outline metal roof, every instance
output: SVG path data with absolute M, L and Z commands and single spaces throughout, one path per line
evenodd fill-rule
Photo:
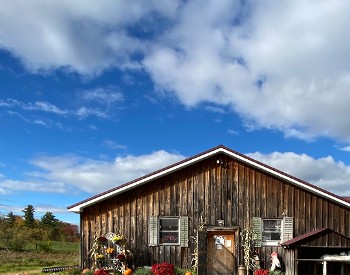
M 218 154 L 224 154 L 267 173 L 284 180 L 292 184 L 333 201 L 338 203 L 346 207 L 350 208 L 350 201 L 318 187 L 283 172 L 233 150 L 222 145 L 210 149 L 199 154 L 153 172 L 144 176 L 131 181 L 91 197 L 70 206 L 68 206 L 68 211 L 79 213 L 83 211 L 83 209 L 94 204 L 142 185 L 146 184 L 151 181 L 169 174 L 215 155 Z
M 280 245 L 286 248 L 289 248 L 304 244 L 305 243 L 314 238 L 316 238 L 322 235 L 328 234 L 331 233 L 335 233 L 347 239 L 350 239 L 350 238 L 333 230 L 329 228 L 319 228 L 289 240 L 282 243 L 280 243 Z

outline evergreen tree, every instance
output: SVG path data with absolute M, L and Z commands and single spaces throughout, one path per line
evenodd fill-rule
M 55 218 L 55 217 L 52 212 L 47 212 L 42 216 L 41 221 L 41 225 L 47 232 L 49 239 L 54 240 L 58 240 L 59 238 L 59 229 L 58 231 L 59 220 Z
M 34 211 L 35 213 L 34 207 L 32 205 L 28 205 L 22 212 L 24 212 L 24 225 L 30 228 L 34 228 L 35 226 Z
M 29 205 L 22 210 L 24 216 L 17 215 L 10 211 L 6 216 L 0 216 L 0 239 L 7 248 L 15 250 L 21 250 L 27 242 L 34 243 L 38 247 L 44 241 L 78 241 L 80 237 L 79 232 L 79 228 L 77 225 L 66 223 L 56 219 L 52 212 L 46 212 L 40 220 L 34 218 L 34 206 Z
M 9 212 L 7 215 L 7 221 L 10 226 L 14 226 L 16 222 L 16 215 L 13 214 L 13 212 Z
M 42 216 L 41 221 L 42 226 L 46 227 L 51 229 L 57 226 L 58 222 L 58 219 L 56 219 L 52 212 L 47 212 Z

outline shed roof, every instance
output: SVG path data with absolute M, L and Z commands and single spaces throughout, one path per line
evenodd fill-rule
M 333 230 L 329 228 L 319 228 L 299 236 L 282 243 L 280 245 L 286 248 L 292 248 L 294 247 L 303 245 L 310 241 L 314 240 L 324 235 L 327 235 L 333 233 L 340 236 L 342 238 L 348 239 L 349 240 L 350 238 Z
M 228 148 L 223 145 L 218 146 L 203 152 L 199 154 L 153 172 L 144 176 L 131 181 L 91 197 L 68 207 L 68 211 L 79 213 L 83 211 L 83 209 L 106 199 L 152 181 L 156 179 L 172 173 L 215 155 L 220 154 L 224 154 L 240 161 L 248 165 L 284 180 L 292 184 L 333 201 L 350 208 L 350 201 L 302 180 L 281 171 Z

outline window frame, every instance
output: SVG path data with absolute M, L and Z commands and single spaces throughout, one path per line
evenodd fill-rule
M 261 228 L 262 240 L 261 242 L 262 246 L 276 246 L 280 244 L 278 243 L 281 243 L 283 239 L 283 219 L 281 218 L 262 218 L 261 221 Z M 280 233 L 280 238 L 277 240 L 264 240 L 264 236 L 263 238 L 264 233 L 270 233 L 270 234 L 274 233 L 274 231 L 270 231 L 265 229 L 264 226 L 264 222 L 266 221 L 276 221 L 280 223 L 280 226 L 279 231 L 275 231 L 275 233 Z
M 281 244 L 280 243 L 284 242 L 293 238 L 294 223 L 294 219 L 293 217 L 283 216 L 283 218 L 275 218 L 277 217 L 269 218 L 253 217 L 252 220 L 252 226 L 253 240 L 255 247 L 270 246 L 278 246 Z M 279 241 L 275 240 L 271 241 L 263 241 L 263 220 L 282 220 L 281 225 L 281 238 Z
M 149 219 L 149 231 L 148 229 L 149 237 L 149 246 L 167 246 L 171 245 L 184 247 L 188 247 L 189 238 L 188 221 L 188 216 L 150 216 Z M 176 232 L 178 232 L 178 239 L 176 243 L 174 242 L 164 242 L 164 240 L 161 244 L 161 237 L 160 235 L 162 231 L 161 230 L 160 226 L 161 222 L 160 221 L 164 219 L 177 219 L 178 221 L 178 228 Z
M 179 245 L 180 243 L 180 233 L 181 235 L 180 228 L 180 217 L 173 217 L 165 216 L 161 216 L 157 218 L 159 223 L 158 226 L 158 235 L 159 245 Z M 176 220 L 177 224 L 177 230 L 165 230 L 161 228 L 161 222 L 166 220 L 172 220 L 172 221 Z M 162 242 L 162 236 L 161 238 L 162 233 L 168 233 L 166 232 L 173 233 L 171 232 L 176 232 L 177 234 L 177 238 L 176 242 L 166 242 L 163 240 Z

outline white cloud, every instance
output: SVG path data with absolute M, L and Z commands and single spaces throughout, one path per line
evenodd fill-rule
M 105 112 L 95 108 L 90 108 L 86 106 L 82 106 L 77 110 L 73 112 L 78 118 L 83 119 L 84 119 L 90 116 L 94 116 L 102 118 L 108 118 L 108 114 Z
M 75 155 L 57 156 L 41 156 L 34 159 L 30 163 L 36 168 L 24 175 L 29 180 L 8 180 L 4 174 L 0 178 L 0 194 L 9 194 L 18 191 L 33 191 L 47 193 L 59 193 L 63 194 L 67 193 L 83 191 L 94 194 L 104 191 L 140 177 L 147 174 L 184 159 L 184 156 L 177 153 L 171 153 L 161 150 L 145 155 L 133 156 L 135 155 L 118 156 L 113 160 L 99 160 L 83 158 Z M 247 155 L 282 171 L 341 196 L 350 196 L 349 177 L 350 179 L 350 167 L 339 161 L 338 162 L 329 156 L 317 159 L 304 154 L 299 155 L 295 153 L 289 152 L 284 153 L 276 152 L 269 154 L 263 154 L 256 152 Z
M 177 8 L 177 2 L 173 0 L 157 1 L 117 1 L 107 0 L 102 2 L 98 0 L 92 0 L 87 3 L 81 0 L 72 1 L 66 0 L 48 2 L 44 0 L 28 1 L 13 0 L 2 4 L 0 8 L 0 47 L 9 51 L 21 59 L 28 69 L 35 71 L 65 68 L 84 74 L 95 74 L 111 66 L 138 66 L 133 61 L 130 55 L 143 49 L 144 45 L 138 40 L 129 35 L 125 28 L 141 22 L 148 15 L 153 13 L 163 16 L 171 16 Z
M 138 69 L 142 68 L 149 74 L 158 90 L 175 95 L 186 107 L 195 107 L 204 102 L 219 107 L 229 107 L 241 116 L 248 130 L 260 128 L 277 129 L 283 132 L 285 136 L 311 140 L 323 136 L 350 142 L 350 128 L 348 124 L 350 93 L 350 38 L 348 34 L 350 2 L 345 0 L 333 1 L 324 0 L 318 1 L 293 0 L 287 1 L 265 1 L 197 0 L 180 2 L 174 1 L 103 1 L 93 0 L 87 5 L 82 0 L 72 1 L 26 1 L 12 0 L 1 4 L 0 11 L 0 47 L 19 57 L 28 69 L 37 72 L 62 68 L 91 76 L 111 67 Z M 104 113 L 98 110 L 88 110 L 85 105 L 76 114 L 82 118 L 92 114 L 104 118 Z M 16 104 L 12 102 L 1 101 L 0 106 Z M 52 112 L 65 110 L 46 109 Z M 116 92 L 115 102 L 120 99 Z
M 227 132 L 231 135 L 238 136 L 239 135 L 239 131 L 232 129 L 228 129 Z
M 340 150 L 348 152 L 350 152 L 350 146 L 346 146 L 342 148 L 340 148 Z
M 219 2 L 221 10 L 213 8 L 209 0 L 207 6 L 200 1 L 193 1 L 182 10 L 179 23 L 154 46 L 150 53 L 144 60 L 145 67 L 149 72 L 158 88 L 175 93 L 184 105 L 195 106 L 201 102 L 213 102 L 217 104 L 228 105 L 244 119 L 250 130 L 263 127 L 283 131 L 287 136 L 310 140 L 320 135 L 350 141 L 350 128 L 346 119 L 349 115 L 347 103 L 350 99 L 350 72 L 349 59 L 350 39 L 347 35 L 347 30 L 350 20 L 346 12 L 350 7 L 349 1 L 321 1 L 316 3 L 311 1 L 285 1 L 276 3 L 275 1 L 249 2 L 240 7 L 232 2 Z M 232 24 L 235 20 L 241 24 Z M 227 15 L 226 10 L 232 11 Z
M 350 172 L 350 167 L 340 161 L 336 161 L 330 156 L 316 159 L 305 154 L 298 155 L 298 154 L 291 152 L 282 153 L 276 152 L 269 154 L 264 154 L 258 152 L 254 153 L 248 154 L 248 156 L 253 158 L 280 170 L 317 186 L 340 196 L 350 196 L 350 188 L 349 184 Z
M 25 110 L 36 111 L 42 111 L 56 114 L 60 115 L 64 115 L 68 112 L 63 110 L 62 110 L 56 106 L 47 102 L 33 102 L 35 103 L 30 103 L 26 105 L 22 104 L 22 106 Z
M 52 181 L 48 183 L 49 182 L 43 181 L 34 180 L 30 181 L 30 180 L 26 181 L 16 180 L 4 179 L 0 179 L 0 194 L 10 194 L 16 191 L 28 191 L 48 193 L 64 193 L 68 191 L 65 187 L 63 182 L 56 182 Z
M 53 183 L 63 183 L 66 190 L 77 189 L 85 191 L 94 194 L 117 186 L 173 163 L 182 160 L 184 157 L 178 154 L 173 154 L 162 150 L 146 155 L 134 156 L 130 155 L 123 157 L 117 157 L 112 161 L 105 161 L 81 158 L 77 156 L 42 156 L 32 160 L 31 164 L 40 169 L 28 173 L 28 176 L 47 183 L 48 187 Z
M 9 98 L 5 100 L 0 100 L 0 107 L 8 109 L 16 109 L 17 107 L 21 110 L 29 112 L 42 112 L 51 113 L 59 116 L 70 117 L 74 116 L 80 119 L 84 119 L 88 117 L 93 116 L 101 118 L 110 118 L 110 113 L 111 105 L 118 101 L 122 101 L 122 95 L 118 93 L 106 92 L 99 94 L 94 90 L 94 94 L 87 92 L 85 100 L 89 102 L 91 106 L 82 106 L 80 101 L 79 104 L 81 106 L 76 109 L 62 109 L 50 103 L 46 102 L 30 102 L 26 103 L 22 102 Z M 23 115 L 18 111 L 7 110 L 9 115 L 16 116 L 29 123 L 46 126 L 55 124 L 55 126 L 61 128 L 61 123 L 54 123 L 53 121 L 46 118 L 39 119 L 26 116 Z M 101 109 L 96 103 L 97 102 L 101 104 Z M 91 102 L 95 103 L 96 104 L 91 104 Z
M 111 140 L 105 140 L 103 143 L 105 146 L 111 149 L 123 149 L 123 150 L 127 149 L 127 146 L 126 145 L 122 145 L 115 142 Z
M 224 114 L 226 113 L 225 109 L 220 107 L 214 106 L 206 106 L 205 109 L 210 112 Z
M 87 101 L 91 101 L 95 103 L 97 102 L 107 106 L 108 108 L 112 104 L 123 101 L 124 97 L 122 93 L 118 91 L 117 87 L 110 86 L 112 87 L 99 87 L 94 89 L 86 90 L 83 91 L 80 96 L 81 99 Z

